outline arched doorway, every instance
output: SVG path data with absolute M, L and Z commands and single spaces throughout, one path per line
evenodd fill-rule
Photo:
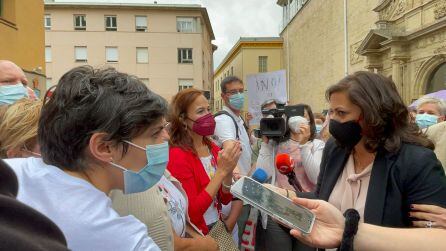
M 412 99 L 417 99 L 426 94 L 432 92 L 432 90 L 438 89 L 438 87 L 435 87 L 435 84 L 431 84 L 431 80 L 435 80 L 434 76 L 437 74 L 435 73 L 444 71 L 442 67 L 446 64 L 446 54 L 439 54 L 434 56 L 423 62 L 416 72 L 415 77 L 413 83 L 413 91 L 411 95 Z M 445 88 L 443 83 L 443 89 Z
M 440 65 L 433 71 L 429 80 L 426 87 L 426 93 L 430 93 L 446 89 L 446 63 L 444 63 Z

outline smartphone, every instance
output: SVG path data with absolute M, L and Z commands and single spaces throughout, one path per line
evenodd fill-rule
M 287 198 L 265 187 L 260 183 L 247 176 L 240 178 L 235 184 L 233 184 L 230 191 L 235 196 L 267 214 L 289 228 L 301 230 L 305 235 L 310 233 L 315 220 L 315 216 L 309 209 L 295 204 Z

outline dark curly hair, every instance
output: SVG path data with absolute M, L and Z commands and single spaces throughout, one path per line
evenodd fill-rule
M 83 171 L 88 167 L 86 150 L 90 139 L 94 133 L 101 132 L 107 135 L 105 140 L 118 144 L 125 140 L 130 140 L 139 135 L 149 127 L 160 121 L 167 112 L 167 102 L 160 96 L 152 92 L 136 77 L 121 73 L 112 68 L 100 69 L 94 69 L 89 66 L 82 66 L 72 69 L 63 75 L 51 96 L 43 106 L 38 127 L 38 135 L 42 156 L 45 163 L 53 165 L 65 170 L 76 171 Z M 129 145 L 123 143 L 124 155 Z
M 421 132 L 416 124 L 410 122 L 408 109 L 399 94 L 395 85 L 392 80 L 382 75 L 366 71 L 360 71 L 346 77 L 327 89 L 326 94 L 327 100 L 330 100 L 331 94 L 339 92 L 346 92 L 351 102 L 360 107 L 364 118 L 364 122 L 363 135 L 366 139 L 365 144 L 366 149 L 370 152 L 375 152 L 378 147 L 383 147 L 390 152 L 396 152 L 400 149 L 402 142 L 420 145 L 434 150 L 434 144 L 425 136 Z

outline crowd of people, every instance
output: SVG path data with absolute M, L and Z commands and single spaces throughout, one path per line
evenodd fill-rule
M 169 102 L 146 87 L 137 77 L 122 73 L 112 68 L 96 69 L 89 66 L 76 67 L 63 75 L 55 88 L 41 99 L 30 93 L 24 72 L 11 61 L 0 60 L 0 245 L 10 250 L 275 250 L 309 250 L 317 248 L 348 250 L 445 250 L 446 244 L 446 212 L 446 105 L 444 100 L 433 98 L 421 98 L 413 108 L 405 105 L 393 82 L 384 76 L 369 72 L 355 72 L 327 89 L 328 113 L 314 113 L 308 104 L 300 103 L 304 110 L 302 116 L 284 117 L 288 129 L 286 135 L 279 140 L 256 136 L 248 122 L 252 115 L 243 113 L 245 86 L 242 80 L 234 76 L 227 77 L 221 83 L 222 110 L 214 114 L 202 90 L 191 88 L 180 91 Z M 266 173 L 263 185 L 313 212 L 317 218 L 309 235 L 285 227 L 270 216 L 233 196 L 230 191 L 232 184 L 243 176 L 253 176 L 260 169 Z M 277 154 L 288 154 L 292 160 L 292 167 L 299 189 L 289 183 L 289 177 L 279 172 L 273 164 Z M 263 112 L 273 110 L 282 104 L 273 99 L 264 102 L 260 108 Z

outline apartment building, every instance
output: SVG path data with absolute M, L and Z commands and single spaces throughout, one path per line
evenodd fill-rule
M 213 76 L 213 53 L 217 47 L 211 43 L 215 38 L 206 9 L 198 5 L 133 4 L 129 3 L 91 3 L 46 1 L 44 18 L 45 34 L 45 57 L 47 72 L 47 87 L 55 85 L 62 75 L 70 69 L 77 66 L 87 64 L 96 67 L 105 67 L 109 66 L 138 77 L 155 92 L 170 100 L 173 95 L 185 88 L 193 87 L 207 91 L 211 91 Z

